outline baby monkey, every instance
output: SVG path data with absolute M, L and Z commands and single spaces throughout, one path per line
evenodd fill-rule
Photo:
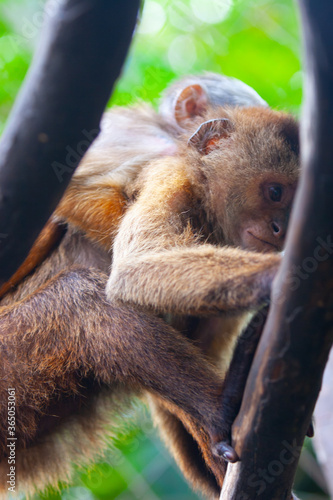
M 141 394 L 147 399 L 162 435 L 187 479 L 210 498 L 218 498 L 226 468 L 225 460 L 234 461 L 238 459 L 230 443 L 231 426 L 234 415 L 234 400 L 239 401 L 238 381 L 226 375 L 237 339 L 257 310 L 269 300 L 271 284 L 279 265 L 299 170 L 298 125 L 292 117 L 269 109 L 253 90 L 217 75 L 186 79 L 166 95 L 158 114 L 147 108 L 117 109 L 104 119 L 104 132 L 80 165 L 54 215 L 22 267 L 4 291 L 0 311 L 0 345 L 4 371 L 0 378 L 1 400 L 6 400 L 7 387 L 14 387 L 16 393 L 17 481 L 26 492 L 69 477 L 72 462 L 87 461 L 103 439 L 104 427 L 122 394 Z M 7 461 L 5 409 L 1 411 L 0 474 L 5 479 Z M 246 372 L 242 356 L 235 357 L 240 362 L 235 371 Z M 58 231 L 65 224 L 65 234 L 57 237 Z

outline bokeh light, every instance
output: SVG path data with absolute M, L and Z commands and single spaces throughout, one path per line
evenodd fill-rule
M 163 27 L 166 20 L 166 15 L 163 6 L 156 2 L 157 1 L 149 0 L 145 2 L 143 12 L 142 18 L 139 25 L 138 32 L 140 34 L 152 35 L 156 35 Z
M 182 74 L 191 71 L 197 58 L 194 40 L 191 36 L 181 35 L 175 38 L 170 45 L 168 52 L 168 58 L 171 68 L 176 72 Z
M 204 2 L 201 0 L 191 0 L 191 5 L 194 15 L 199 19 L 209 24 L 217 24 L 223 21 L 227 16 L 232 6 L 232 0 L 205 0 Z

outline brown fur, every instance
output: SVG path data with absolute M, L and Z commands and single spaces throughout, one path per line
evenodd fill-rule
M 109 401 L 124 385 L 136 392 L 141 388 L 162 396 L 182 421 L 189 422 L 193 419 L 194 434 L 198 441 L 204 443 L 208 440 L 207 432 L 215 432 L 216 425 L 223 426 L 219 403 L 221 388 L 221 379 L 198 350 L 161 320 L 116 304 L 110 305 L 104 297 L 106 274 L 77 266 L 68 271 L 58 274 L 36 292 L 12 306 L 4 306 L 1 311 L 0 337 L 6 348 L 2 353 L 1 379 L 6 381 L 6 385 L 1 387 L 1 400 L 6 401 L 6 386 L 15 387 L 17 418 L 16 422 L 18 487 L 30 492 L 34 483 L 40 486 L 54 481 L 55 477 L 66 479 L 70 460 L 77 460 L 89 439 L 94 447 L 101 444 L 101 431 L 107 416 L 97 413 L 97 437 L 92 432 L 95 413 L 94 405 L 98 394 L 107 392 Z M 3 458 L 0 470 L 1 485 L 5 485 L 6 461 L 6 405 L 2 405 L 1 454 Z M 66 436 L 70 428 L 75 429 L 75 439 L 69 447 Z M 210 460 L 218 471 L 222 464 L 211 455 Z M 174 363 L 181 366 L 180 370 L 174 370 Z M 40 455 L 36 465 L 36 449 Z M 161 369 L 156 370 L 157 359 Z M 59 296 L 63 300 L 59 308 Z
M 143 108 L 135 111 L 126 110 L 124 119 L 137 142 L 133 117 L 137 113 L 156 139 L 155 151 L 121 145 L 119 132 L 109 123 L 110 144 L 100 139 L 79 168 L 52 220 L 67 223 L 69 228 L 61 243 L 41 265 L 2 299 L 0 311 L 0 345 L 2 361 L 1 401 L 6 401 L 6 389 L 11 386 L 16 388 L 17 428 L 17 486 L 29 492 L 70 476 L 72 461 L 86 462 L 92 456 L 86 450 L 102 445 L 104 425 L 118 407 L 116 400 L 125 392 L 148 395 L 155 419 L 186 477 L 210 498 L 217 498 L 225 472 L 225 462 L 213 454 L 213 445 L 229 438 L 230 429 L 225 421 L 222 400 L 223 381 L 237 337 L 254 310 L 269 298 L 271 282 L 279 265 L 280 257 L 269 252 L 282 246 L 284 234 L 270 234 L 272 218 L 287 223 L 291 199 L 277 206 L 264 199 L 261 185 L 271 181 L 281 183 L 292 193 L 298 176 L 297 127 L 290 117 L 264 109 L 221 108 L 209 111 L 193 127 L 177 144 L 167 125 Z M 186 143 L 201 121 L 217 117 L 229 119 L 231 131 L 211 140 L 207 155 Z M 6 444 L 6 404 L 1 407 L 0 443 Z M 6 449 L 3 445 L 0 468 L 1 486 L 5 485 Z M 250 227 L 260 239 L 250 239 L 250 252 L 243 237 Z M 112 267 L 107 286 L 108 301 L 104 294 L 112 252 Z M 169 324 L 155 316 L 165 315 Z
M 97 243 L 108 252 L 111 248 L 114 236 L 132 191 L 131 184 L 143 167 L 160 156 L 171 155 L 176 152 L 175 137 L 178 133 L 170 124 L 162 119 L 147 104 L 130 108 L 114 108 L 104 115 L 101 126 L 102 132 L 79 165 L 67 190 L 53 216 L 38 237 L 27 258 L 10 280 L 0 288 L 0 299 L 18 284 L 37 267 L 41 264 L 56 245 L 63 231 L 63 222 L 68 223 L 85 233 L 88 238 Z

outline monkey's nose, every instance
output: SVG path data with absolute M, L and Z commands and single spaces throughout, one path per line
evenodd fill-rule
M 278 238 L 279 239 L 283 238 L 285 235 L 285 230 L 283 226 L 284 225 L 278 222 L 274 221 L 272 222 L 271 223 L 271 229 L 272 227 L 274 237 Z

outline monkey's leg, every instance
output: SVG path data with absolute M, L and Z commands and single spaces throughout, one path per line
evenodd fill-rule
M 171 450 L 176 459 L 179 466 L 185 476 L 194 487 L 198 487 L 208 494 L 218 494 L 222 485 L 220 481 L 221 476 L 212 474 L 216 467 L 212 454 L 222 457 L 229 462 L 234 462 L 239 459 L 231 443 L 231 431 L 232 425 L 239 411 L 246 382 L 258 342 L 259 342 L 268 311 L 268 306 L 257 313 L 248 326 L 238 339 L 230 365 L 223 383 L 223 389 L 221 397 L 221 413 L 224 424 L 224 439 L 213 446 L 203 438 L 201 429 L 197 428 L 195 422 L 189 423 L 187 428 L 164 402 L 155 397 L 149 397 L 149 404 L 155 421 L 158 426 L 166 444 Z M 210 345 L 206 343 L 204 351 L 210 351 Z M 197 435 L 196 442 L 192 437 Z M 200 449 L 196 443 L 200 441 Z
M 157 425 L 160 434 L 171 453 L 174 457 L 181 471 L 194 488 L 199 490 L 210 498 L 218 498 L 220 493 L 226 468 L 226 462 L 217 463 L 216 458 L 213 454 L 211 445 L 203 436 L 203 431 L 198 425 L 195 430 L 192 424 L 190 432 L 189 429 L 179 417 L 164 401 L 152 395 L 148 396 L 148 402 L 155 425 Z
M 249 324 L 239 337 L 236 344 L 230 364 L 223 383 L 222 402 L 222 408 L 223 418 L 226 427 L 225 432 L 227 438 L 215 445 L 213 450 L 217 455 L 221 456 L 227 461 L 233 463 L 240 459 L 231 444 L 231 436 L 232 426 L 237 416 L 240 409 L 247 379 L 253 360 L 264 326 L 267 316 L 269 307 L 267 305 L 258 312 L 252 319 Z
M 6 397 L 7 388 L 13 386 L 17 388 L 17 431 L 22 443 L 33 443 L 36 432 L 36 419 L 47 407 L 54 394 L 66 390 L 66 381 L 74 374 L 79 374 L 82 379 L 92 374 L 98 380 L 107 384 L 118 382 L 134 389 L 146 389 L 166 400 L 186 421 L 191 420 L 205 430 L 204 434 L 206 441 L 219 436 L 224 438 L 224 424 L 221 417 L 221 399 L 222 381 L 197 348 L 177 332 L 157 318 L 121 305 L 108 303 L 104 297 L 106 277 L 102 273 L 81 269 L 74 269 L 58 275 L 32 295 L 12 306 L 3 307 L 0 311 L 0 342 L 2 363 L 1 384 L 2 399 Z M 29 411 L 34 414 L 35 421 L 30 426 Z M 6 415 L 2 414 L 1 421 L 5 422 Z M 4 434 L 0 443 L 6 443 Z M 224 470 L 221 462 L 221 475 Z
M 222 410 L 223 420 L 225 424 L 225 440 L 221 441 L 214 446 L 213 452 L 227 461 L 233 463 L 240 460 L 231 444 L 231 438 L 232 426 L 239 412 L 241 405 L 245 387 L 255 354 L 258 345 L 263 331 L 270 306 L 266 305 L 252 319 L 246 328 L 238 338 L 228 370 L 224 379 L 222 397 Z M 307 436 L 312 437 L 314 433 L 312 422 L 308 428 Z
M 220 336 L 226 334 L 231 327 L 235 328 L 235 320 L 228 323 L 225 319 L 219 322 L 219 318 L 215 318 L 216 323 L 212 322 L 212 318 L 201 318 L 199 323 L 175 323 L 179 329 L 191 337 L 205 354 L 209 358 L 220 367 L 228 366 L 224 379 L 221 397 L 221 412 L 224 425 L 224 439 L 219 441 L 212 449 L 214 455 L 223 457 L 226 461 L 234 462 L 239 459 L 234 449 L 231 445 L 231 431 L 233 423 L 239 411 L 247 378 L 268 312 L 268 305 L 255 315 L 245 329 L 240 335 L 237 341 L 228 365 L 226 365 L 227 359 L 221 362 L 220 354 Z M 155 418 L 161 430 L 162 436 L 167 436 L 169 426 L 176 429 L 177 439 L 172 439 L 171 443 L 165 439 L 168 446 L 181 451 L 178 462 L 180 467 L 191 482 L 195 483 L 195 479 L 206 475 L 205 468 L 198 468 L 198 460 L 186 462 L 185 467 L 182 458 L 185 453 L 195 456 L 195 448 L 193 448 L 193 439 L 190 435 L 196 435 L 192 428 L 190 434 L 177 417 L 162 403 L 150 397 L 150 404 L 154 410 Z M 205 449 L 205 463 L 208 464 L 211 460 L 210 453 L 211 447 L 207 444 L 201 445 L 201 449 Z M 242 320 L 237 323 L 241 329 Z M 193 334 L 190 333 L 192 324 Z M 210 466 L 212 471 L 215 466 Z

